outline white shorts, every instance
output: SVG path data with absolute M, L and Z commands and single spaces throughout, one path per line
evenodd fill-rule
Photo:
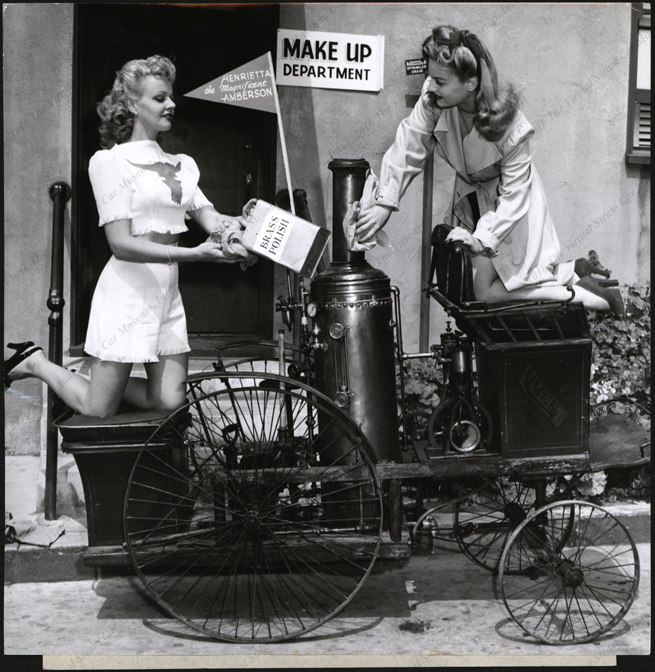
M 113 256 L 102 271 L 93 296 L 85 346 L 85 352 L 102 360 L 127 363 L 158 362 L 160 355 L 171 355 L 189 352 L 185 313 L 178 287 L 178 264 L 122 262 Z

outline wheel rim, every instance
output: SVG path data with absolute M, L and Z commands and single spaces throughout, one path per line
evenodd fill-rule
M 428 439 L 432 448 L 443 453 L 447 450 L 448 437 L 447 436 L 448 420 L 450 416 L 450 410 L 454 402 L 451 398 L 440 404 L 432 413 L 428 423 Z
M 224 370 L 231 373 L 278 375 L 288 376 L 291 367 L 298 364 L 292 357 L 294 353 L 287 353 L 284 363 L 284 371 L 280 374 L 279 358 L 264 357 L 258 356 L 238 358 L 224 365 Z M 199 397 L 221 389 L 225 389 L 225 384 L 219 372 L 213 371 L 207 371 L 193 378 L 189 385 L 191 396 Z M 243 384 L 238 379 L 230 379 L 230 386 L 237 386 Z M 251 379 L 247 378 L 242 382 L 247 385 L 251 383 Z
M 605 509 L 591 503 L 569 500 L 552 503 L 530 514 L 516 529 L 509 538 L 500 563 L 500 582 L 503 600 L 513 620 L 524 630 L 541 641 L 556 645 L 591 642 L 611 629 L 625 616 L 635 598 L 639 581 L 639 560 L 635 544 L 625 526 Z M 531 568 L 522 575 L 506 574 L 505 567 L 520 563 Z M 568 521 L 572 518 L 576 521 L 572 532 Z
M 474 450 L 479 446 L 482 436 L 478 427 L 474 422 L 463 420 L 452 425 L 449 432 L 449 444 L 458 452 L 470 452 Z
M 312 389 L 294 383 L 294 390 L 284 389 L 289 380 L 276 376 L 227 374 L 231 389 L 218 390 L 195 400 L 168 418 L 151 438 L 135 463 L 127 488 L 124 511 L 126 545 L 131 561 L 149 593 L 164 609 L 189 626 L 219 640 L 247 642 L 288 640 L 317 628 L 350 603 L 370 573 L 378 553 L 382 526 L 382 500 L 369 445 L 353 421 Z M 183 432 L 179 426 L 186 417 L 189 424 Z M 279 387 L 259 387 L 262 381 Z

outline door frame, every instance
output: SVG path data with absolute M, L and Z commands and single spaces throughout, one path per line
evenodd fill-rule
M 87 175 L 87 157 L 82 156 L 80 135 L 82 126 L 81 81 L 80 73 L 83 66 L 81 57 L 82 39 L 82 21 L 80 17 L 83 5 L 75 4 L 73 22 L 73 79 L 71 184 L 72 188 L 71 207 L 71 236 L 70 259 L 71 278 L 70 303 L 70 340 L 69 355 L 74 356 L 85 356 L 84 347 L 88 316 L 84 315 L 84 296 L 90 282 L 85 276 L 85 268 L 89 265 L 85 260 L 90 244 L 82 218 L 83 208 L 81 204 L 84 195 L 90 187 Z M 263 272 L 257 311 L 259 330 L 258 334 L 211 335 L 189 336 L 193 355 L 212 355 L 216 347 L 236 339 L 247 338 L 272 339 L 274 323 L 274 263 L 262 264 L 268 268 Z M 264 155 L 269 158 L 261 164 L 262 182 L 267 185 L 260 196 L 270 202 L 275 203 L 277 163 L 277 117 L 269 113 L 263 124 L 267 129 L 267 141 Z M 270 3 L 262 6 L 270 15 L 267 27 L 270 38 L 268 46 L 275 64 L 276 60 L 277 30 L 279 26 L 279 5 Z

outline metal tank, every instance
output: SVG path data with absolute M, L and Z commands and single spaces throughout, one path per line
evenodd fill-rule
M 371 443 L 379 460 L 400 461 L 398 433 L 392 296 L 389 278 L 381 271 L 370 266 L 365 259 L 365 252 L 348 252 L 343 227 L 344 217 L 350 205 L 361 198 L 370 166 L 366 160 L 335 159 L 327 166 L 333 174 L 333 260 L 328 269 L 317 276 L 311 284 L 311 297 L 318 306 L 317 324 L 321 331 L 325 349 L 316 351 L 316 386 L 355 420 Z

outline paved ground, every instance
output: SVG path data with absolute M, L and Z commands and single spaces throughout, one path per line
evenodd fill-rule
M 10 662 L 20 655 L 75 656 L 72 660 L 49 661 L 61 669 L 91 669 L 77 656 L 171 656 L 217 656 L 206 667 L 247 667 L 438 665 L 450 656 L 483 655 L 487 666 L 502 656 L 530 656 L 532 661 L 555 661 L 559 664 L 575 664 L 566 656 L 639 656 L 642 662 L 650 649 L 650 543 L 638 543 L 642 569 L 639 593 L 627 617 L 617 627 L 592 644 L 551 648 L 528 637 L 510 619 L 491 574 L 467 560 L 452 545 L 444 545 L 435 556 L 416 555 L 404 563 L 380 562 L 353 603 L 342 614 L 300 640 L 272 645 L 235 645 L 213 641 L 161 613 L 157 606 L 145 598 L 137 578 L 99 575 L 96 580 L 49 581 L 53 578 L 88 576 L 80 571 L 82 549 L 87 542 L 81 481 L 72 457 L 61 455 L 58 467 L 58 515 L 68 516 L 72 525 L 49 549 L 5 548 L 5 570 L 18 582 L 4 587 L 4 650 Z M 44 474 L 43 459 L 33 456 L 10 456 L 5 463 L 6 508 L 16 516 L 35 516 L 43 493 Z M 628 527 L 639 542 L 649 538 L 640 534 L 648 519 L 626 512 Z M 373 655 L 391 656 L 382 662 Z M 2 669 L 16 669 L 11 662 Z M 124 667 L 133 668 L 136 664 L 127 662 Z
M 355 600 L 343 613 L 319 629 L 292 643 L 245 645 L 216 642 L 189 630 L 175 619 L 165 618 L 155 605 L 144 598 L 137 578 L 100 576 L 97 580 L 48 583 L 22 583 L 5 586 L 5 654 L 23 654 L 88 656 L 121 655 L 194 655 L 247 656 L 239 667 L 255 664 L 261 655 L 273 657 L 272 661 L 282 661 L 282 656 L 327 656 L 336 664 L 334 656 L 359 654 L 405 656 L 408 665 L 422 655 L 589 656 L 646 655 L 650 646 L 650 545 L 643 543 L 637 544 L 643 569 L 638 595 L 626 618 L 597 642 L 576 646 L 550 647 L 525 636 L 509 617 L 491 574 L 469 561 L 451 546 L 444 544 L 436 555 L 417 555 L 404 562 L 380 561 Z M 68 662 L 64 667 L 71 670 L 74 663 Z

